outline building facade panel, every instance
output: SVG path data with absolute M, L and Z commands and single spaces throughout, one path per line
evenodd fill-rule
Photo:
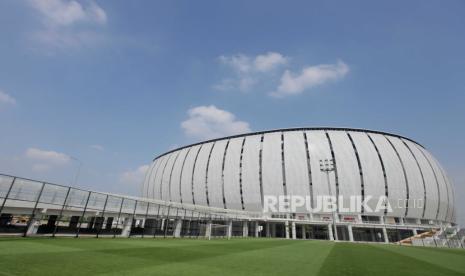
M 306 133 L 310 158 L 310 162 L 312 174 L 313 202 L 314 208 L 318 205 L 317 201 L 319 196 L 336 195 L 336 188 L 335 183 L 334 172 L 330 174 L 329 181 L 329 185 L 326 174 L 320 170 L 320 160 L 331 159 L 331 153 L 328 141 L 324 131 L 306 131 Z
M 260 187 L 259 166 L 259 158 L 261 142 L 261 135 L 255 135 L 253 136 L 247 136 L 244 144 L 244 148 L 242 162 L 242 184 L 244 204 L 245 210 L 250 211 L 262 211 L 262 203 Z
M 339 195 L 342 199 L 343 202 L 339 201 L 340 207 L 349 208 L 351 203 L 351 196 L 361 196 L 361 179 L 360 172 L 355 152 L 352 144 L 346 133 L 347 132 L 340 131 L 336 132 L 329 132 L 329 136 L 331 140 L 336 161 L 336 166 L 338 175 Z M 339 213 L 343 213 L 342 209 Z M 361 206 L 356 207 L 361 209 Z
M 215 145 L 211 153 L 207 176 L 208 178 L 206 187 L 208 192 L 208 196 L 209 206 L 222 208 L 224 207 L 223 200 L 223 180 L 222 176 L 223 160 L 225 152 L 225 148 L 228 144 L 228 140 L 220 140 L 215 142 Z
M 169 157 L 167 161 L 165 169 L 164 169 L 161 181 L 161 194 L 160 196 L 162 200 L 170 201 L 169 195 L 170 191 L 170 181 L 171 171 L 172 169 L 177 156 L 178 152 L 174 152 L 170 154 L 169 153 Z
M 186 158 L 187 153 L 189 152 L 189 148 L 185 148 L 178 151 L 179 153 L 178 157 L 175 163 L 174 164 L 171 181 L 169 195 L 170 193 L 170 200 L 176 202 L 180 202 L 181 200 L 180 194 L 181 176 L 183 168 L 183 165 Z
M 193 192 L 194 200 L 195 204 L 206 206 L 207 205 L 206 190 L 206 180 L 207 166 L 208 160 L 213 143 L 208 143 L 203 145 L 198 155 L 197 161 L 195 166 L 193 186 Z
M 395 151 L 385 136 L 380 134 L 370 134 L 379 151 L 381 156 L 382 156 L 385 168 L 388 187 L 388 200 L 393 212 L 386 215 L 388 216 L 399 217 L 405 217 L 406 209 L 407 191 L 405 178 L 402 165 Z
M 396 149 L 402 161 L 405 171 L 407 179 L 408 189 L 408 196 L 409 196 L 407 217 L 412 218 L 421 218 L 423 214 L 423 204 L 424 194 L 423 179 L 417 163 L 414 157 L 407 146 L 399 138 L 390 136 L 385 136 L 389 139 Z
M 307 162 L 307 157 L 304 138 L 302 131 L 284 132 L 284 154 L 285 168 L 287 192 L 288 196 L 295 196 L 310 197 L 310 183 Z M 295 209 L 299 213 L 305 213 L 306 207 L 304 206 Z
M 193 178 L 193 172 L 196 161 L 198 155 L 202 145 L 197 145 L 192 147 L 187 156 L 185 162 L 181 179 L 181 199 L 183 203 L 193 204 L 192 188 Z
M 263 190 L 264 196 L 276 196 L 274 197 L 284 196 L 285 194 L 283 186 L 283 169 L 282 165 L 281 144 L 281 135 L 280 131 L 275 133 L 269 133 L 264 135 L 263 147 L 262 154 L 262 168 Z
M 240 172 L 240 153 L 244 137 L 238 138 L 230 139 L 228 148 L 226 154 L 225 158 L 224 171 L 224 191 L 226 206 L 228 208 L 241 210 L 242 208 L 240 192 L 239 174 Z
M 155 173 L 154 180 L 154 184 L 151 189 L 155 199 L 161 199 L 161 188 L 162 178 L 167 162 L 170 157 L 170 154 L 168 154 L 162 157 L 160 161 L 160 164 L 157 169 Z
M 384 210 L 376 210 L 379 199 L 386 196 L 386 188 L 382 164 L 377 152 L 370 139 L 366 133 L 360 132 L 355 132 L 351 131 L 350 134 L 356 146 L 363 172 L 364 192 L 364 197 L 372 196 L 373 200 L 368 201 L 368 205 L 372 211 L 371 215 L 384 215 Z
M 425 183 L 426 200 L 424 201 L 425 212 L 424 219 L 436 219 L 436 216 L 438 208 L 438 186 L 436 178 L 431 167 L 425 157 L 421 152 L 417 145 L 413 143 L 406 139 L 402 139 L 409 147 L 412 151 L 416 158 L 421 169 Z

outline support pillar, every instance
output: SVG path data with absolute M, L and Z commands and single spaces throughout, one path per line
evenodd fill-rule
M 266 222 L 265 224 L 266 236 L 267 238 L 271 237 L 271 228 L 273 224 L 270 222 Z
M 28 236 L 36 234 L 39 227 L 38 222 L 39 220 L 35 218 L 31 218 L 31 220 L 28 224 L 28 227 L 25 236 Z
M 257 221 L 255 221 L 255 237 L 258 238 L 259 236 L 259 222 Z
M 352 225 L 348 225 L 349 241 L 353 242 L 354 240 L 353 236 L 353 232 Z
M 327 227 L 328 227 L 329 239 L 329 240 L 333 241 L 334 239 L 333 233 L 333 229 L 331 224 L 328 224 Z
M 382 232 L 383 230 L 384 241 L 385 243 L 389 243 L 389 240 L 386 227 L 383 227 Z
M 413 234 L 414 236 L 418 235 L 417 229 L 413 229 L 412 232 L 413 230 Z
M 243 221 L 243 235 L 241 236 L 246 237 L 248 237 L 249 232 L 248 227 L 248 221 Z
M 211 238 L 212 222 L 210 221 L 208 221 L 206 225 L 205 237 L 209 240 L 211 239 Z
M 285 222 L 285 238 L 288 239 L 290 238 L 290 231 L 289 222 L 287 219 Z
M 176 239 L 177 238 L 181 237 L 182 221 L 182 219 L 177 219 L 175 222 L 175 227 L 173 235 Z
M 131 228 L 133 219 L 132 217 L 129 217 L 125 218 L 122 231 L 121 233 L 121 237 L 128 237 L 130 236 Z
M 295 222 L 291 222 L 291 229 L 292 239 L 296 239 L 296 226 Z
M 231 239 L 232 235 L 232 225 L 233 223 L 231 219 L 229 222 L 228 220 L 227 231 L 227 238 L 228 240 Z

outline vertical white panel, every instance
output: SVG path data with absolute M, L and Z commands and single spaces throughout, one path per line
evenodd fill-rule
M 202 145 L 197 145 L 192 147 L 187 156 L 181 178 L 181 189 L 182 203 L 193 204 L 192 191 L 192 181 L 193 171 L 195 160 L 201 146 Z
M 242 208 L 240 194 L 239 172 L 240 158 L 240 154 L 242 142 L 244 138 L 242 137 L 238 138 L 230 139 L 229 144 L 227 151 L 225 160 L 224 173 L 224 191 L 226 206 L 229 209 L 236 209 L 241 210 Z
M 445 204 L 446 208 L 444 220 L 448 222 L 451 220 L 452 213 L 454 208 L 453 204 L 453 200 L 454 200 L 452 187 L 450 182 L 445 171 L 437 159 L 435 159 L 431 154 L 431 158 L 433 159 L 441 173 L 441 178 L 443 179 L 445 188 L 443 193 L 445 194 Z
M 145 175 L 143 188 L 142 193 L 142 197 L 146 197 L 147 198 L 149 197 L 148 192 L 148 190 L 150 186 L 150 178 L 155 165 L 156 165 L 156 161 L 153 161 L 150 166 L 148 170 L 147 170 Z
M 374 146 L 365 132 L 349 132 L 356 146 L 363 172 L 364 186 L 364 193 L 365 197 L 371 196 L 374 200 L 370 200 L 367 204 L 373 211 L 372 215 L 383 215 L 385 210 L 379 210 L 378 212 L 374 212 L 379 199 L 385 196 L 385 181 L 381 162 Z
M 160 158 L 160 164 L 157 169 L 154 178 L 154 183 L 152 187 L 153 191 L 153 198 L 156 199 L 161 199 L 160 194 L 160 189 L 162 180 L 162 176 L 167 162 L 170 156 L 168 153 Z
M 388 198 L 390 205 L 392 208 L 392 213 L 386 214 L 389 216 L 401 217 L 405 217 L 405 209 L 403 205 L 406 201 L 406 186 L 405 179 L 403 171 L 402 166 L 396 153 L 390 144 L 383 135 L 370 133 L 370 135 L 375 143 L 379 151 L 384 163 L 388 185 Z
M 313 194 L 314 208 L 317 204 L 317 196 L 324 196 L 335 195 L 335 182 L 334 171 L 330 175 L 331 194 L 327 181 L 326 174 L 320 171 L 320 167 L 319 160 L 331 159 L 332 157 L 328 141 L 324 131 L 306 131 L 307 139 L 310 156 L 312 176 L 313 190 Z
M 170 153 L 169 156 L 170 156 L 166 164 L 162 178 L 161 191 L 161 199 L 164 200 L 168 201 L 170 200 L 169 196 L 170 190 L 170 179 L 171 171 L 173 168 L 173 166 L 179 152 L 177 151 Z
M 260 143 L 261 135 L 255 135 L 253 136 L 247 136 L 245 141 L 243 154 L 242 165 L 242 183 L 244 203 L 245 210 L 250 211 L 262 211 L 261 198 L 259 176 L 259 159 Z
M 408 212 L 407 217 L 414 218 L 421 218 L 423 213 L 423 206 L 424 190 L 423 186 L 422 177 L 417 164 L 412 154 L 399 138 L 391 136 L 386 136 L 392 143 L 396 149 L 400 156 L 404 166 L 406 172 L 408 183 L 409 198 L 408 207 Z
M 420 146 L 406 139 L 403 139 L 405 143 L 409 146 L 416 158 L 423 174 L 425 182 L 426 191 L 425 214 L 425 219 L 435 219 L 437 211 L 438 205 L 438 192 L 436 179 L 432 169 L 425 157 L 419 149 Z
M 206 191 L 206 173 L 208 158 L 213 143 L 208 143 L 203 145 L 199 153 L 195 167 L 194 176 L 194 199 L 196 205 L 200 205 L 207 206 Z
M 170 190 L 169 194 L 171 195 L 171 201 L 175 202 L 179 202 L 181 201 L 180 194 L 180 182 L 181 172 L 183 165 L 184 161 L 189 150 L 188 148 L 183 148 L 180 152 L 178 157 L 174 165 L 173 170 L 170 186 Z
M 276 133 L 268 133 L 264 135 L 263 147 L 262 156 L 262 170 L 263 192 L 264 196 L 273 196 L 278 197 L 284 195 L 283 185 L 281 147 L 281 132 Z
M 433 156 L 426 150 L 423 148 L 419 148 L 425 155 L 429 161 L 437 177 L 439 188 L 439 207 L 438 220 L 445 221 L 448 207 L 448 194 L 446 184 L 441 170 Z
M 210 157 L 210 161 L 208 171 L 208 175 L 207 184 L 208 192 L 209 206 L 223 208 L 222 181 L 222 169 L 223 159 L 226 143 L 227 145 L 227 140 L 220 140 L 216 142 Z
M 331 140 L 336 162 L 338 176 L 339 190 L 339 195 L 343 197 L 343 201 L 339 203 L 341 207 L 350 208 L 350 196 L 361 196 L 361 185 L 359 169 L 354 149 L 345 131 L 328 131 Z
M 147 191 L 147 197 L 150 198 L 154 198 L 153 189 L 154 191 L 155 180 L 155 176 L 158 169 L 160 165 L 161 158 L 156 158 L 158 159 L 154 160 L 154 165 L 150 175 L 149 176 Z
M 310 196 L 309 177 L 308 173 L 307 158 L 303 131 L 289 131 L 284 133 L 284 154 L 286 178 L 287 194 L 290 196 L 301 196 L 305 197 Z M 296 209 L 297 212 L 306 212 L 306 207 L 304 206 Z

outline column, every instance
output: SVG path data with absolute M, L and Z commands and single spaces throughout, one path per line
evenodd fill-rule
M 265 224 L 266 236 L 267 238 L 271 237 L 271 231 L 272 223 L 270 222 L 266 222 Z
M 181 237 L 182 223 L 182 219 L 177 219 L 175 223 L 175 227 L 173 235 L 176 239 L 177 238 Z
M 211 238 L 212 222 L 210 221 L 208 221 L 206 225 L 205 237 L 209 240 L 211 239 Z
M 28 225 L 28 226 L 25 237 L 26 236 L 28 236 L 36 234 L 39 227 L 38 222 L 39 220 L 35 218 L 31 218 L 31 220 Z
M 329 238 L 332 242 L 334 240 L 333 231 L 332 225 L 330 224 L 328 224 L 327 226 L 328 228 Z
M 132 223 L 132 217 L 128 217 L 126 218 L 125 218 L 122 231 L 121 233 L 121 237 L 129 237 L 130 235 Z
M 383 227 L 382 232 L 383 230 L 384 241 L 385 243 L 389 243 L 389 240 L 386 227 Z
M 227 237 L 229 240 L 232 236 L 232 220 L 230 220 L 228 221 L 227 230 Z
M 414 236 L 418 235 L 417 229 L 412 229 L 413 233 Z
M 259 236 L 259 222 L 257 221 L 255 221 L 255 237 L 258 238 Z
M 348 225 L 349 241 L 353 242 L 354 240 L 353 236 L 353 232 L 352 225 Z
M 291 222 L 291 227 L 292 239 L 296 239 L 296 226 L 295 222 Z
M 248 227 L 248 221 L 243 221 L 243 237 L 248 237 L 249 232 Z
M 290 238 L 290 231 L 289 222 L 287 219 L 285 222 L 285 238 L 288 239 Z

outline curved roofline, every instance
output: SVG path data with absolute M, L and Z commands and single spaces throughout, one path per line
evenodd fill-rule
M 312 131 L 321 130 L 347 131 L 362 132 L 366 132 L 384 135 L 387 135 L 404 139 L 408 140 L 425 148 L 424 146 L 413 140 L 407 137 L 387 132 L 358 128 L 334 127 L 297 127 L 293 128 L 284 128 L 253 132 L 246 133 L 228 136 L 203 141 L 186 145 L 163 153 L 155 157 L 153 161 L 163 156 L 180 150 L 198 145 L 217 141 L 249 136 L 264 134 L 269 133 L 287 131 L 304 131 L 308 130 Z

